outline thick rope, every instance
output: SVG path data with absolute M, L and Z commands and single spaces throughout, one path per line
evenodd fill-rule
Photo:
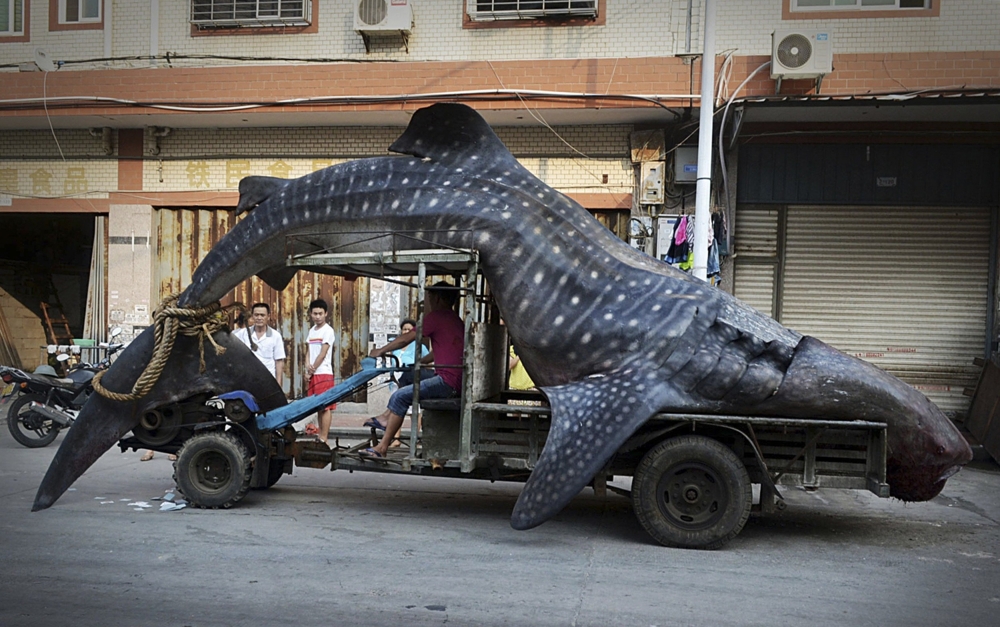
M 229 326 L 229 315 L 234 310 L 246 311 L 240 302 L 223 308 L 219 302 L 200 308 L 180 308 L 175 306 L 180 295 L 175 294 L 166 298 L 154 312 L 153 318 L 154 328 L 154 341 L 153 354 L 145 369 L 133 386 L 131 393 L 121 393 L 111 391 L 101 385 L 100 381 L 106 371 L 98 372 L 92 380 L 93 389 L 104 397 L 114 400 L 124 402 L 134 401 L 148 394 L 160 377 L 172 352 L 178 334 L 199 338 L 199 372 L 204 373 L 206 368 L 204 346 L 206 340 L 213 345 L 216 355 L 222 355 L 226 349 L 215 342 L 212 334 Z

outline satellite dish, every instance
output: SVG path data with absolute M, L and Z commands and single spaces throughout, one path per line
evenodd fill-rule
M 50 72 L 56 70 L 55 65 L 46 52 L 40 48 L 34 48 L 34 62 L 42 72 Z

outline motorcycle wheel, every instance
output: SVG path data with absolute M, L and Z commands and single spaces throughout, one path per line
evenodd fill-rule
M 33 401 L 45 403 L 46 397 L 40 394 L 22 394 L 12 402 L 8 410 L 7 419 L 8 428 L 13 438 L 22 445 L 29 448 L 40 448 L 48 445 L 55 440 L 60 429 L 59 424 L 38 414 L 31 409 L 30 404 Z

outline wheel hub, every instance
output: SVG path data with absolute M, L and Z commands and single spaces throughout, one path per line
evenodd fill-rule
M 657 503 L 662 514 L 674 524 L 688 530 L 696 530 L 710 527 L 723 515 L 727 508 L 728 498 L 721 478 L 715 470 L 704 464 L 695 461 L 674 465 L 663 474 L 658 484 Z
M 229 482 L 232 474 L 232 469 L 227 457 L 215 451 L 206 451 L 192 461 L 198 483 L 206 490 L 216 490 L 224 488 Z

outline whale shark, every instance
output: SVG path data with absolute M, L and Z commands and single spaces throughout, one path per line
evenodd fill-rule
M 582 206 L 544 183 L 519 163 L 478 113 L 465 105 L 441 103 L 416 111 L 404 133 L 389 147 L 396 155 L 349 161 L 291 180 L 252 176 L 241 180 L 238 212 L 248 214 L 207 253 L 180 298 L 180 307 L 200 307 L 216 301 L 249 276 L 256 275 L 276 289 L 285 287 L 296 271 L 286 265 L 286 241 L 294 236 L 298 252 L 333 250 L 363 252 L 382 250 L 387 241 L 359 234 L 408 232 L 412 236 L 392 241 L 395 248 L 460 247 L 479 250 L 481 268 L 525 367 L 551 405 L 551 426 L 546 444 L 514 507 L 510 522 L 515 529 L 530 529 L 555 515 L 582 489 L 636 430 L 657 412 L 672 412 L 879 421 L 887 423 L 887 478 L 892 496 L 909 501 L 927 500 L 939 493 L 948 477 L 971 459 L 971 449 L 948 418 L 922 394 L 879 368 L 838 351 L 819 340 L 788 329 L 730 295 L 630 247 L 595 220 Z M 49 507 L 70 483 L 59 475 L 67 459 L 75 470 L 90 464 L 109 438 L 80 449 L 66 439 L 39 489 L 35 508 Z M 102 401 L 99 409 L 84 406 L 74 432 L 105 421 L 119 434 L 136 418 L 134 407 L 109 407 Z M 108 372 L 108 381 L 126 386 L 145 356 L 130 346 Z M 179 397 L 191 384 L 172 375 Z M 233 353 L 230 368 L 243 368 L 244 355 Z

